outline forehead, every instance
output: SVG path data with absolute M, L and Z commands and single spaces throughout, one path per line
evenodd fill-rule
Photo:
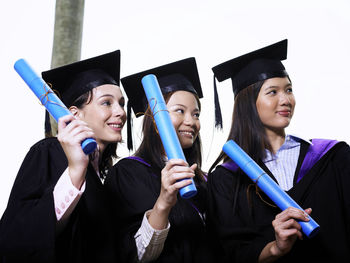
M 97 97 L 100 97 L 106 95 L 111 95 L 117 97 L 122 97 L 121 89 L 116 85 L 110 84 L 105 84 L 100 86 L 99 86 L 93 89 L 93 95 Z
M 265 80 L 262 86 L 262 88 L 277 87 L 284 87 L 288 85 L 291 85 L 291 83 L 288 77 L 274 77 L 276 78 L 272 78 Z
M 198 107 L 198 102 L 196 97 L 193 93 L 186 91 L 181 90 L 173 93 L 170 97 L 167 103 L 168 105 L 172 105 L 179 104 L 184 105 L 188 107 L 192 106 L 197 107 Z

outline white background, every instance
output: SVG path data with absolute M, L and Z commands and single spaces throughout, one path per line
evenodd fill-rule
M 224 132 L 214 131 L 213 125 L 214 121 L 212 67 L 232 58 L 287 38 L 289 42 L 287 60 L 283 62 L 291 77 L 297 102 L 294 118 L 287 132 L 296 134 L 306 138 L 325 138 L 343 140 L 350 144 L 349 106 L 350 102 L 350 81 L 349 77 L 350 47 L 350 2 L 346 0 L 299 0 L 241 0 L 178 0 L 174 1 L 162 0 L 108 0 L 86 0 L 85 7 L 82 53 L 83 59 L 120 49 L 122 54 L 121 67 L 121 77 L 192 56 L 196 57 L 205 98 L 201 101 L 203 109 L 201 118 L 202 130 L 204 170 L 208 169 L 220 151 L 226 139 L 232 115 L 233 97 L 230 80 L 218 84 L 219 93 L 224 123 Z M 50 69 L 54 22 L 55 0 L 2 0 L 0 4 L 0 32 L 1 36 L 0 61 L 1 94 L 0 99 L 1 126 L 0 135 L 2 148 L 0 152 L 0 216 L 5 209 L 14 180 L 20 165 L 30 147 L 44 135 L 44 110 L 34 95 L 13 69 L 13 65 L 18 58 L 25 58 L 38 73 Z M 128 153 L 125 144 L 118 148 L 119 156 L 126 156 Z M 133 137 L 141 135 L 136 124 Z M 122 133 L 126 136 L 126 128 Z

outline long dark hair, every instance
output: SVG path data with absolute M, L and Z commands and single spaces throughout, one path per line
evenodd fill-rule
M 108 170 L 113 166 L 113 158 L 117 158 L 117 152 L 116 154 L 117 146 L 117 142 L 113 142 L 113 143 L 108 144 L 104 151 L 103 151 L 99 164 L 99 172 L 101 177 L 104 178 L 107 174 Z M 91 90 L 87 92 L 78 97 L 69 107 L 71 106 L 75 106 L 79 109 L 82 109 L 92 101 L 93 97 L 93 90 Z
M 164 161 L 165 152 L 153 118 L 150 108 L 148 108 L 144 115 L 142 131 L 143 133 L 143 139 L 139 147 L 134 155 L 142 158 L 151 165 L 154 169 L 159 170 L 163 169 L 165 165 L 165 159 Z M 197 167 L 195 171 L 196 176 L 195 178 L 199 177 L 200 180 L 204 181 L 204 173 L 201 169 L 202 162 L 201 149 L 201 141 L 199 133 L 196 139 L 191 147 L 183 150 L 187 162 L 190 165 L 197 162 Z M 163 95 L 166 102 L 168 102 L 171 96 L 175 92 L 171 92 Z M 196 98 L 200 110 L 201 110 L 201 106 L 199 98 L 194 94 Z
M 268 139 L 263 125 L 259 117 L 256 105 L 256 103 L 259 93 L 264 81 L 260 81 L 240 91 L 235 98 L 234 105 L 231 128 L 227 140 L 233 140 L 256 162 L 265 158 L 266 154 L 265 149 L 271 150 L 271 146 Z M 229 157 L 222 151 L 209 170 L 210 173 L 221 161 L 228 161 Z

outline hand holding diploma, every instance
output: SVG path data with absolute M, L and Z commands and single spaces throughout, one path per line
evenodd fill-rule
M 37 75 L 27 62 L 23 59 L 19 59 L 14 65 L 16 71 L 30 88 L 52 116 L 58 123 L 58 119 L 62 117 L 68 115 L 72 114 L 58 97 L 39 75 Z M 82 148 L 85 154 L 89 154 L 93 152 L 96 148 L 97 144 L 95 140 L 91 138 L 86 138 L 82 143 Z
M 289 207 L 294 207 L 303 210 L 287 193 L 280 188 L 278 184 L 267 175 L 262 168 L 241 149 L 233 140 L 229 140 L 223 147 L 223 151 L 243 170 L 276 205 L 283 211 Z M 301 226 L 302 230 L 306 236 L 311 237 L 316 235 L 320 228 L 318 224 L 308 215 L 309 221 L 306 222 L 302 221 L 298 221 Z
M 168 159 L 179 159 L 186 160 L 179 141 L 168 112 L 167 107 L 162 94 L 157 80 L 155 76 L 151 74 L 143 77 L 142 79 L 142 83 L 150 108 L 152 111 L 163 146 L 167 155 Z M 192 179 L 192 183 L 180 189 L 180 193 L 181 197 L 185 198 L 189 198 L 193 196 L 198 192 Z

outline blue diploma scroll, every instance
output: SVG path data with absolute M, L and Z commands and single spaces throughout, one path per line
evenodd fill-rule
M 152 111 L 163 146 L 167 155 L 168 159 L 181 159 L 186 161 L 185 157 L 183 152 L 178 138 L 174 128 L 165 102 L 158 83 L 157 79 L 155 75 L 150 74 L 143 77 L 141 81 L 150 107 Z M 181 197 L 186 199 L 193 196 L 198 192 L 192 179 L 192 183 L 184 187 L 179 190 Z
M 24 59 L 18 59 L 14 65 L 14 68 L 16 71 L 34 93 L 47 110 L 53 117 L 58 123 L 58 118 L 72 114 L 63 103 L 41 77 L 40 78 Z M 96 148 L 97 144 L 95 140 L 91 138 L 86 138 L 82 143 L 82 149 L 85 154 L 89 154 L 93 152 Z
M 256 183 L 259 187 L 282 211 L 290 207 L 294 207 L 303 210 L 285 191 L 281 189 L 277 183 L 268 175 L 266 174 L 264 170 L 239 147 L 233 140 L 230 140 L 223 145 L 223 150 L 243 171 L 249 176 L 252 181 Z M 320 226 L 308 215 L 309 221 L 306 222 L 302 221 L 298 221 L 305 235 L 311 238 L 317 234 L 320 228 Z

